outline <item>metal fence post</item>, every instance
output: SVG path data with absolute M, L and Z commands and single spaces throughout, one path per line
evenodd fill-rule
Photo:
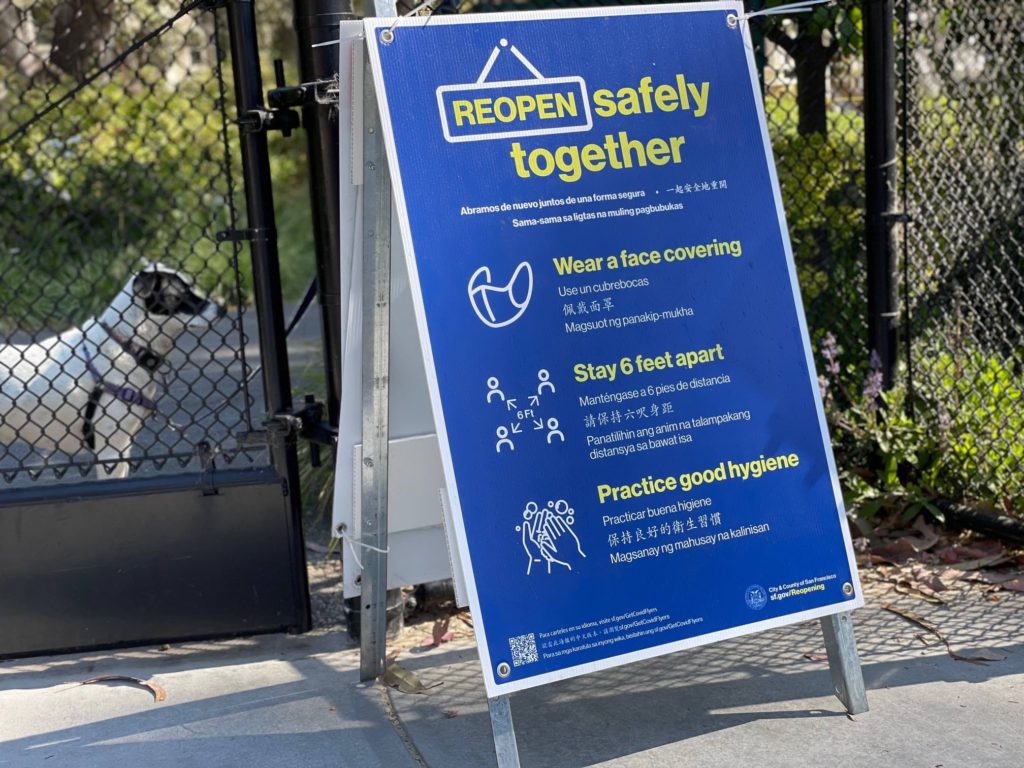
M 253 0 L 230 0 L 227 9 L 239 128 L 248 228 L 245 234 L 250 245 L 263 380 L 268 417 L 291 413 L 292 400 L 286 341 L 276 229 L 267 138 L 265 130 L 257 128 L 265 111 Z M 291 430 L 271 429 L 267 431 L 273 466 L 283 479 L 290 520 L 288 531 L 293 562 L 293 587 L 297 605 L 305 605 L 301 624 L 293 629 L 307 632 L 311 625 L 301 514 L 301 502 L 295 432 Z
M 339 156 L 338 125 L 339 107 L 307 102 L 302 108 L 302 123 L 307 135 L 308 163 L 316 256 L 317 281 L 321 315 L 322 342 L 324 351 L 326 404 L 329 422 L 336 426 L 339 420 L 341 369 L 340 223 L 339 210 Z M 339 47 L 334 45 L 312 46 L 338 39 L 338 22 L 352 18 L 346 0 L 294 0 L 294 21 L 299 47 L 300 78 L 303 83 L 329 79 L 339 72 Z
M 360 639 L 361 643 L 360 676 L 363 682 L 381 676 L 385 668 L 388 523 L 389 368 L 391 223 L 391 188 L 372 72 L 364 51 L 363 74 L 363 323 L 362 434 L 363 456 L 361 470 L 362 503 L 361 522 L 362 563 Z
M 868 321 L 869 349 L 877 353 L 881 361 L 884 387 L 889 388 L 895 379 L 898 350 L 897 333 L 899 313 L 896 256 L 892 232 L 894 213 L 896 174 L 895 52 L 894 39 L 894 0 L 865 0 L 863 20 L 865 144 L 865 191 Z

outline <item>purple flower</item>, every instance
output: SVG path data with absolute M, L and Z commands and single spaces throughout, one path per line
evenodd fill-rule
M 872 351 L 869 361 L 869 371 L 865 379 L 862 393 L 864 397 L 868 402 L 868 408 L 873 411 L 877 409 L 878 405 L 877 400 L 882 390 L 883 380 L 881 361 L 876 351 Z
M 840 368 L 838 358 L 840 351 L 837 341 L 832 333 L 828 332 L 821 341 L 821 354 L 826 363 L 825 369 L 828 374 L 833 377 L 839 376 Z

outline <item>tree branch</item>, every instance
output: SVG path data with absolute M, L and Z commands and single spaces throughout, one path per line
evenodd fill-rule
M 781 47 L 788 54 L 793 55 L 796 47 L 797 39 L 787 35 L 781 27 L 777 26 L 769 26 L 764 31 L 765 37 L 775 44 Z

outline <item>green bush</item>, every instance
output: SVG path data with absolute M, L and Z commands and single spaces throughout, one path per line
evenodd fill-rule
M 925 510 L 942 518 L 934 502 L 939 499 L 991 506 L 1020 515 L 1024 510 L 1024 414 L 1021 385 L 1011 362 L 976 350 L 954 357 L 945 352 L 924 356 L 917 363 L 920 373 L 910 391 L 904 375 L 899 376 L 900 385 L 880 394 L 880 373 L 868 366 L 868 376 L 862 380 L 864 367 L 850 364 L 844 367 L 831 362 L 839 358 L 824 345 L 821 352 L 826 364 L 821 383 L 844 493 L 851 511 L 868 519 L 883 511 L 897 513 L 908 519 Z
M 863 154 L 861 133 L 848 132 L 828 137 L 817 134 L 807 136 L 785 135 L 775 138 L 774 147 L 780 183 L 799 280 L 812 339 L 818 343 L 829 328 L 838 334 L 841 348 L 852 351 L 862 348 L 866 334 L 866 307 L 864 265 Z

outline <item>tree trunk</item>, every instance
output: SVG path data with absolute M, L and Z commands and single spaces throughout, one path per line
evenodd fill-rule
M 823 46 L 819 39 L 805 38 L 798 41 L 794 48 L 793 56 L 795 65 L 794 70 L 797 81 L 798 133 L 802 136 L 827 133 L 827 114 L 826 87 L 829 63 L 833 54 L 832 48 Z
M 104 62 L 104 50 L 110 48 L 113 25 L 109 2 L 102 4 L 102 0 L 65 0 L 57 8 L 54 14 L 54 32 L 50 62 L 81 82 L 93 70 Z

